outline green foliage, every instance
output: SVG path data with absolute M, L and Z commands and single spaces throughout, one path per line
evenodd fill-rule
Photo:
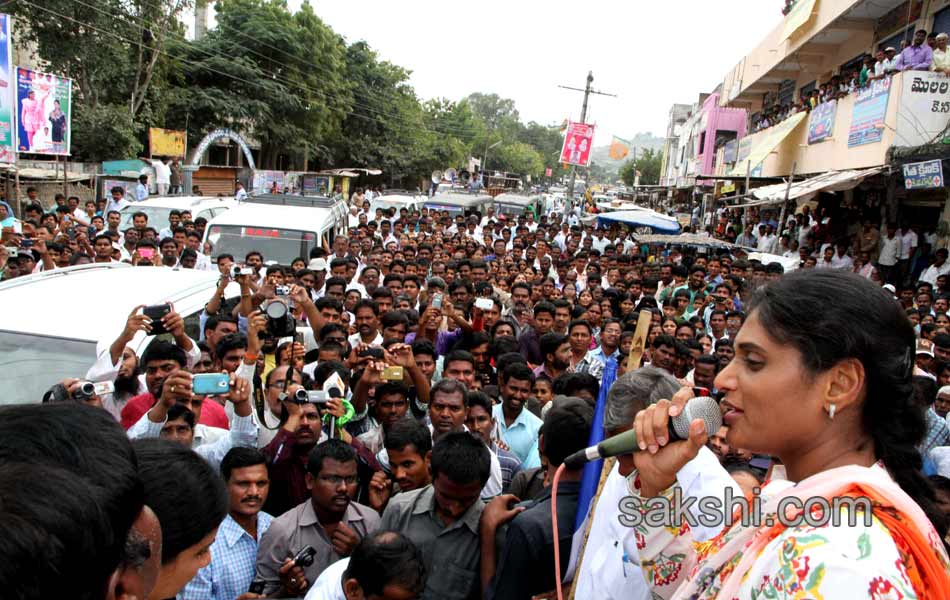
M 656 151 L 652 149 L 645 149 L 639 152 L 637 158 L 626 161 L 621 168 L 619 173 L 620 177 L 626 185 L 630 186 L 634 185 L 636 175 L 636 171 L 640 171 L 639 185 L 658 185 L 662 160 L 662 152 Z
M 72 126 L 72 160 L 81 160 L 96 161 L 119 157 L 123 158 L 141 156 L 143 152 L 143 144 L 139 141 L 142 133 L 138 127 L 128 121 L 128 105 L 100 104 L 93 107 L 88 106 L 81 110 L 73 113 L 75 117 Z M 104 153 L 102 149 L 108 149 L 108 153 Z

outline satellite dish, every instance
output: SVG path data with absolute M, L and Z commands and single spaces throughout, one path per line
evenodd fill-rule
M 449 180 L 453 182 L 455 182 L 457 177 L 457 173 L 455 169 L 453 168 L 448 168 L 444 173 L 444 177 Z
M 432 182 L 437 184 L 441 182 L 443 177 L 443 175 L 442 171 L 438 170 L 434 170 L 431 175 L 431 180 Z
M 471 180 L 471 176 L 470 172 L 466 170 L 463 170 L 459 173 L 459 177 L 463 185 L 467 185 Z

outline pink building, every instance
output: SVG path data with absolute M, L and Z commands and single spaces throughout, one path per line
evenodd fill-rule
M 737 146 L 739 140 L 746 135 L 747 114 L 745 109 L 723 107 L 719 106 L 720 94 L 716 92 L 708 96 L 703 103 L 700 112 L 698 126 L 693 133 L 695 153 L 695 176 L 715 175 L 717 151 L 728 144 Z

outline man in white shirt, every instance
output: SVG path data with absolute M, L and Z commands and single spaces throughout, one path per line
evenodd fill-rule
M 916 232 L 905 223 L 900 235 L 901 242 L 900 265 L 900 283 L 908 276 L 918 245 L 918 237 Z
M 363 538 L 355 548 L 351 556 L 340 560 L 327 567 L 310 587 L 304 600 L 346 600 L 350 598 L 417 598 L 425 591 L 425 581 L 421 574 L 425 571 L 423 556 L 415 544 L 402 534 L 395 531 L 380 531 Z
M 154 160 L 150 161 L 151 165 L 155 171 L 156 176 L 155 181 L 157 189 L 157 195 L 162 196 L 167 195 L 170 182 L 171 173 L 171 169 L 168 163 L 168 158 L 163 158 L 160 160 Z
M 845 242 L 839 241 L 836 247 L 836 251 L 832 258 L 832 268 L 850 270 L 853 268 L 853 260 L 847 253 L 848 246 Z
M 235 199 L 239 202 L 246 201 L 248 194 L 242 182 L 238 181 L 236 183 Z
M 119 212 L 131 203 L 125 198 L 125 190 L 119 186 L 115 186 L 110 191 L 110 196 L 105 211 L 106 215 L 113 211 Z M 118 225 L 117 223 L 116 228 L 117 230 Z
M 924 270 L 920 277 L 920 281 L 929 283 L 936 287 L 937 278 L 950 273 L 950 263 L 947 262 L 948 256 L 948 249 L 944 248 L 936 249 L 934 256 L 934 263 Z
M 897 280 L 898 273 L 897 269 L 902 249 L 902 242 L 901 237 L 897 235 L 897 231 L 896 227 L 893 223 L 889 223 L 886 227 L 886 235 L 880 236 L 880 251 L 878 259 L 878 269 L 884 281 L 889 283 L 893 283 Z
M 148 199 L 149 195 L 148 180 L 148 175 L 142 173 L 138 178 L 138 183 L 136 187 L 136 201 L 140 202 L 144 200 Z

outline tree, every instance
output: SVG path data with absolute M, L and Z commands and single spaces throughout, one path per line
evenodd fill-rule
M 521 175 L 529 175 L 534 178 L 544 174 L 544 162 L 539 152 L 531 145 L 521 142 L 514 142 L 500 147 L 494 156 L 492 165 L 498 163 L 499 169 Z
M 662 153 L 649 148 L 641 151 L 636 159 L 627 160 L 620 169 L 620 177 L 628 186 L 633 186 L 636 179 L 636 171 L 640 171 L 639 185 L 657 185 L 659 181 L 660 170 L 662 159 Z

